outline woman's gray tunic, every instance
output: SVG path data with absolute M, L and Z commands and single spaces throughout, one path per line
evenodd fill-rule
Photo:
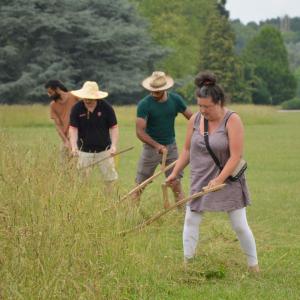
M 199 112 L 195 119 L 190 150 L 190 166 L 191 170 L 190 175 L 190 195 L 194 194 L 200 191 L 214 178 L 221 172 L 210 155 L 205 145 L 204 137 L 200 132 L 200 120 L 202 116 Z M 233 182 L 228 179 L 226 181 L 226 186 L 220 191 L 209 193 L 188 203 L 192 211 L 230 211 L 242 208 L 250 204 L 249 194 L 244 173 L 238 181 Z M 229 149 L 229 144 L 226 126 L 227 121 L 232 111 L 227 111 L 219 127 L 213 132 L 209 134 L 209 143 L 211 148 L 219 160 L 222 166 L 224 166 L 230 156 Z

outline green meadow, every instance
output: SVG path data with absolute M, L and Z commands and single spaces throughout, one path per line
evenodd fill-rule
M 134 145 L 133 151 L 120 155 L 116 162 L 120 178 L 118 185 L 110 196 L 104 195 L 100 176 L 95 167 L 89 179 L 82 179 L 75 169 L 76 160 L 71 158 L 66 168 L 62 168 L 59 159 L 59 140 L 51 120 L 46 106 L 35 105 L 31 106 L 0 106 L 0 299 L 208 299 L 300 299 L 300 113 L 279 113 L 275 107 L 253 106 L 230 106 L 242 116 L 245 127 L 245 157 L 248 162 L 247 178 L 253 204 L 248 208 L 248 221 L 255 235 L 261 270 L 261 275 L 254 276 L 247 273 L 246 259 L 230 226 L 227 215 L 223 213 L 207 213 L 201 228 L 201 235 L 196 258 L 186 271 L 182 263 L 182 229 L 184 213 L 176 210 L 141 231 L 122 236 L 117 233 L 142 222 L 163 207 L 161 188 L 162 176 L 146 187 L 139 210 L 128 201 L 118 206 L 113 204 L 133 187 L 137 162 L 142 146 L 135 136 L 135 107 L 116 107 L 120 130 L 119 150 Z M 177 141 L 180 149 L 183 145 L 187 121 L 181 116 L 176 121 Z M 187 168 L 183 181 L 185 193 L 188 194 L 189 172 Z

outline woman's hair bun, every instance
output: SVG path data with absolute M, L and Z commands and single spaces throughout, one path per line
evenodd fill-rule
M 215 85 L 217 80 L 216 81 L 216 77 L 212 72 L 206 71 L 204 72 L 200 72 L 196 77 L 194 82 L 196 86 L 200 88 L 204 86 L 213 86 Z

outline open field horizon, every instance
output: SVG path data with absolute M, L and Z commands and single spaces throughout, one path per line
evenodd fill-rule
M 116 233 L 130 228 L 162 208 L 163 203 L 160 186 L 163 181 L 161 177 L 148 186 L 143 195 L 140 212 L 128 204 L 107 211 L 103 211 L 133 187 L 137 163 L 142 145 L 135 135 L 135 106 L 117 106 L 116 110 L 120 129 L 119 149 L 135 146 L 132 151 L 123 154 L 116 160 L 120 179 L 118 186 L 110 198 L 103 195 L 100 175 L 95 170 L 89 180 L 83 181 L 77 176 L 74 160 L 70 160 L 69 169 L 63 172 L 59 164 L 58 156 L 59 140 L 53 124 L 49 117 L 48 107 L 40 105 L 24 106 L 0 106 L 0 159 L 0 299 L 300 299 L 300 237 L 299 231 L 300 191 L 300 113 L 277 113 L 277 107 L 242 105 L 228 106 L 239 113 L 245 125 L 245 157 L 248 163 L 247 178 L 253 204 L 247 209 L 248 221 L 256 239 L 259 260 L 262 271 L 256 278 L 247 274 L 246 259 L 230 226 L 227 215 L 222 213 L 206 213 L 202 228 L 196 259 L 189 270 L 185 271 L 182 265 L 182 237 L 183 213 L 174 211 L 142 231 L 120 237 Z M 181 115 L 176 122 L 177 144 L 181 150 L 186 132 L 186 121 Z M 188 195 L 189 173 L 187 168 L 183 181 L 184 191 Z

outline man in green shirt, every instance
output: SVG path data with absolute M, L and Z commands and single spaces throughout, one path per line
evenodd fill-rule
M 136 130 L 137 137 L 144 143 L 142 153 L 138 164 L 138 168 L 136 178 L 136 183 L 139 184 L 152 176 L 158 164 L 162 163 L 162 154 L 167 151 L 166 166 L 178 159 L 178 152 L 175 137 L 175 119 L 178 113 L 182 113 L 186 119 L 190 119 L 192 113 L 183 100 L 177 93 L 167 91 L 174 85 L 174 80 L 163 72 L 157 71 L 147 78 L 142 83 L 143 87 L 151 93 L 138 103 L 137 111 Z M 175 201 L 178 201 L 184 197 L 180 181 L 182 174 L 178 178 L 171 187 L 175 197 Z M 138 201 L 140 197 L 141 191 L 134 196 Z M 166 176 L 171 173 L 172 169 L 166 172 Z

